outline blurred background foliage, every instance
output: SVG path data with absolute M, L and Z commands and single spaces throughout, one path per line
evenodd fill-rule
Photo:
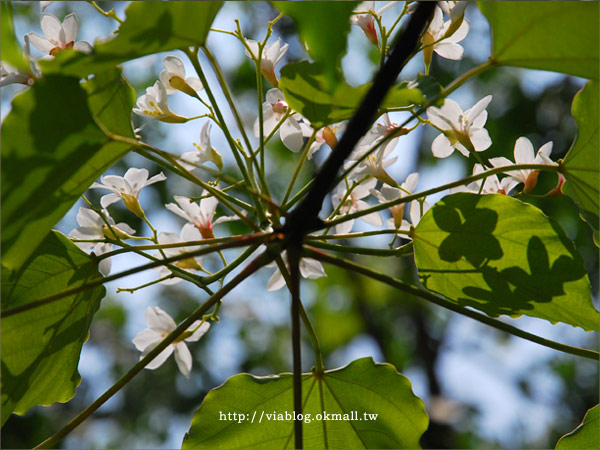
M 598 364 L 537 346 L 474 322 L 377 283 L 332 267 L 326 267 L 328 277 L 303 285 L 303 298 L 319 336 L 327 368 L 335 368 L 361 356 L 373 356 L 376 361 L 387 361 L 410 378 L 417 395 L 425 401 L 431 423 L 421 442 L 424 448 L 553 448 L 559 437 L 574 428 L 598 399 Z M 186 381 L 171 359 L 156 371 L 144 371 L 64 441 L 61 448 L 129 448 L 178 447 L 196 409 L 208 391 L 224 382 L 227 377 L 242 371 L 260 375 L 291 371 L 291 355 L 287 311 L 288 299 L 285 293 L 265 295 L 267 272 L 249 290 L 237 290 L 226 299 L 220 313 L 221 320 L 207 336 L 191 347 L 194 357 L 193 375 Z M 512 157 L 514 142 L 520 135 L 530 138 L 536 149 L 547 141 L 554 141 L 553 159 L 564 157 L 577 131 L 570 113 L 572 98 L 582 85 L 582 80 L 557 74 L 538 83 L 531 71 L 503 68 L 489 71 L 465 85 L 466 97 L 478 99 L 488 94 L 494 95 L 487 127 L 494 144 L 484 155 Z M 127 293 L 117 294 L 111 288 L 94 319 L 80 364 L 82 382 L 70 403 L 34 408 L 22 417 L 13 415 L 1 432 L 2 448 L 30 448 L 45 439 L 90 403 L 137 361 L 139 355 L 130 340 L 138 331 L 143 309 L 137 308 L 134 326 Z M 598 292 L 598 249 L 593 245 L 589 228 L 578 218 L 576 206 L 567 197 L 552 198 L 523 197 L 557 220 L 575 242 L 590 275 L 594 294 Z M 240 17 L 245 36 L 262 38 L 266 21 L 278 14 L 265 2 L 237 2 L 221 12 L 219 27 L 232 29 L 232 17 Z M 250 127 L 255 117 L 255 73 L 249 58 L 225 66 L 226 77 Z M 148 304 L 159 305 L 180 321 L 199 303 L 195 292 L 182 284 L 139 292 Z M 520 319 L 519 325 L 559 341 L 597 349 L 597 335 L 574 332 L 571 327 L 550 325 L 534 319 Z M 82 32 L 92 22 L 98 35 L 109 35 L 114 25 L 83 2 L 58 2 L 47 11 L 60 17 L 75 9 L 80 18 Z M 275 139 L 269 150 L 273 160 L 269 177 L 272 192 L 284 192 L 289 179 L 277 175 L 293 172 L 297 156 Z M 482 61 L 480 53 L 488 51 L 489 45 L 477 53 L 468 48 L 462 61 L 454 62 L 435 58 L 430 73 L 444 85 Z M 360 257 L 360 263 L 394 274 L 407 282 L 418 283 L 412 258 Z M 184 189 L 181 181 L 171 177 L 168 182 L 152 185 L 151 199 L 143 205 L 150 216 Z M 434 129 L 419 134 L 410 171 L 432 169 L 437 162 L 430 153 Z M 32 1 L 15 6 L 17 31 L 39 30 L 39 5 Z M 275 27 L 276 36 L 289 43 L 288 62 L 305 57 L 291 21 L 284 18 Z M 162 58 L 155 58 L 148 64 L 152 70 L 125 69 L 139 96 L 156 79 Z M 466 13 L 473 25 L 469 40 L 489 42 L 487 25 L 473 4 Z M 373 57 L 365 59 L 364 78 L 375 71 L 377 57 L 359 31 L 353 29 L 350 42 L 361 46 L 358 51 L 371 51 Z M 170 127 L 154 126 L 145 128 L 144 140 L 168 147 Z M 112 170 L 120 174 L 138 163 L 156 174 L 161 168 L 131 154 Z M 110 211 L 117 222 L 125 221 L 140 231 L 142 224 L 119 203 Z M 543 194 L 556 185 L 555 174 L 543 173 L 534 194 Z M 474 162 L 455 156 L 455 178 L 467 173 Z M 309 180 L 324 154 L 307 164 L 300 178 Z M 123 2 L 98 2 L 105 11 L 114 8 L 123 16 Z M 74 211 L 58 227 L 67 233 L 74 227 Z M 239 223 L 220 227 L 219 235 L 241 232 Z M 312 366 L 312 353 L 306 341 L 303 354 L 306 371 Z M 13 91 L 3 91 L 2 106 L 7 109 Z M 103 192 L 88 191 L 88 199 L 97 204 Z M 406 69 L 414 74 L 423 69 L 417 55 L 417 64 Z M 216 53 L 220 61 L 227 56 Z

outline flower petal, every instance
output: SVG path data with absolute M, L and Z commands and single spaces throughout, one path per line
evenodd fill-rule
M 36 33 L 31 32 L 26 35 L 31 45 L 32 45 L 39 50 L 45 53 L 49 53 L 52 49 L 56 47 L 55 45 L 46 38 Z
M 463 54 L 464 50 L 462 46 L 456 43 L 445 41 L 440 42 L 434 46 L 434 52 L 440 56 L 447 59 L 452 60 L 458 60 L 462 59 Z
M 75 50 L 83 53 L 88 54 L 92 53 L 93 49 L 93 47 L 89 42 L 85 41 L 79 41 L 75 42 L 73 47 L 74 49 Z
M 297 121 L 291 117 L 284 121 L 280 128 L 280 133 L 281 139 L 284 145 L 290 150 L 294 152 L 298 152 L 303 147 L 304 143 L 304 139 L 301 128 Z
M 515 164 L 530 164 L 534 163 L 534 148 L 531 142 L 528 138 L 524 137 L 519 137 L 515 144 L 514 150 Z
M 153 370 L 161 366 L 170 356 L 174 349 L 173 345 L 169 345 L 160 353 L 148 364 L 145 367 L 146 369 Z M 150 348 L 143 352 L 139 359 L 141 359 L 147 355 L 153 348 Z
M 204 322 L 192 335 L 185 339 L 185 341 L 192 342 L 198 341 L 209 329 L 211 325 L 209 322 Z M 200 323 L 200 321 L 196 321 L 187 330 L 191 330 L 197 327 Z
M 471 132 L 470 137 L 471 142 L 474 148 L 477 152 L 483 151 L 487 149 L 491 146 L 492 142 L 488 132 L 486 129 L 480 129 Z
M 280 268 L 277 268 L 270 278 L 267 285 L 267 290 L 270 291 L 275 291 L 281 289 L 285 284 L 285 280 L 279 269 Z
M 136 335 L 132 341 L 136 348 L 140 351 L 144 351 L 149 348 L 151 349 L 155 347 L 162 339 L 161 335 L 153 330 L 149 329 L 145 329 Z
M 189 378 L 192 366 L 192 356 L 187 346 L 184 342 L 180 342 L 175 345 L 175 360 L 180 371 L 186 378 Z
M 316 279 L 327 276 L 321 263 L 315 259 L 307 258 L 302 258 L 299 263 L 299 269 L 301 274 L 304 278 L 311 279 Z
M 62 25 L 62 30 L 63 28 L 65 43 L 75 42 L 78 34 L 79 23 L 78 25 L 78 19 L 75 13 L 71 13 L 64 18 Z
M 106 208 L 110 205 L 119 201 L 121 198 L 120 196 L 114 193 L 110 193 L 103 196 L 100 201 L 102 208 Z
M 145 317 L 147 323 L 149 326 L 149 328 L 159 333 L 164 333 L 168 334 L 176 328 L 176 324 L 172 317 L 160 308 L 156 306 L 151 306 L 146 309 Z
M 55 16 L 51 14 L 42 14 L 41 23 L 41 28 L 43 32 L 47 39 L 57 46 L 61 43 L 63 48 L 65 46 L 63 28 L 61 23 L 59 19 Z M 33 46 L 35 44 L 32 42 Z
M 451 144 L 449 140 L 447 139 L 445 135 L 441 134 L 436 137 L 432 143 L 432 152 L 435 157 L 440 158 L 445 158 L 449 156 L 453 153 L 454 149 Z

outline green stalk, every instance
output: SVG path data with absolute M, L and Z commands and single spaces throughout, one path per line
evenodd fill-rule
M 56 433 L 35 447 L 36 449 L 41 448 L 49 448 L 54 446 L 78 426 L 121 389 L 149 364 L 158 355 L 173 342 L 194 323 L 194 321 L 200 319 L 213 306 L 235 287 L 263 266 L 269 262 L 272 257 L 266 252 L 254 260 L 238 275 L 218 292 L 212 296 L 202 305 L 195 310 L 178 326 L 167 336 L 149 353 L 136 364 L 96 400 L 86 408 Z
M 101 285 L 107 282 L 122 278 L 133 274 L 181 260 L 206 254 L 211 253 L 215 251 L 251 245 L 257 243 L 263 243 L 273 235 L 271 234 L 266 235 L 262 234 L 256 235 L 249 235 L 237 241 L 222 244 L 212 247 L 178 255 L 123 271 L 109 276 L 96 279 L 88 283 L 85 283 L 70 289 L 65 290 L 47 297 L 37 300 L 3 311 L 0 315 L 1 318 L 5 318 L 21 312 L 27 311 L 78 293 Z
M 595 360 L 600 360 L 600 353 L 592 350 L 575 347 L 549 340 L 522 330 L 495 319 L 468 309 L 459 306 L 447 300 L 441 296 L 405 283 L 397 279 L 378 272 L 345 259 L 327 254 L 323 252 L 309 247 L 305 247 L 305 254 L 312 258 L 344 268 L 369 277 L 378 281 L 416 296 L 452 311 L 463 315 L 505 332 L 541 345 L 550 348 L 573 355 Z
M 439 192 L 476 181 L 493 175 L 511 171 L 527 169 L 560 172 L 561 166 L 534 164 L 517 164 L 514 165 L 496 168 L 474 175 L 440 186 L 424 191 L 387 202 L 379 204 L 367 209 L 355 212 L 327 222 L 326 227 L 331 227 L 348 220 L 354 219 L 371 213 L 390 208 L 390 207 L 415 200 Z

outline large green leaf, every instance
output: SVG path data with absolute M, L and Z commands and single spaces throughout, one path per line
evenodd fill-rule
M 17 42 L 14 29 L 12 9 L 12 5 L 8 2 L 3 1 L 1 4 L 1 11 L 0 46 L 1 44 L 0 52 L 2 61 L 7 63 L 23 72 L 29 72 L 30 68 L 23 55 L 23 51 Z
M 35 405 L 49 405 L 55 402 L 66 402 L 72 398 L 80 381 L 77 367 L 82 346 L 88 337 L 90 322 L 105 293 L 104 287 L 100 286 L 45 305 L 3 318 L 1 332 L 2 394 L 2 425 L 12 413 L 22 414 Z M 2 311 L 26 304 L 57 293 L 99 277 L 96 263 L 60 233 L 52 232 L 22 268 L 16 272 L 2 267 Z
M 598 312 L 594 309 L 590 292 L 590 284 L 581 257 L 558 225 L 533 206 L 501 194 L 482 195 L 460 193 L 445 197 L 427 212 L 416 228 L 414 239 L 415 258 L 421 280 L 428 289 L 442 294 L 461 306 L 470 306 L 495 317 L 501 315 L 519 316 L 523 314 L 548 320 L 553 323 L 562 322 L 588 330 L 598 330 Z
M 355 1 L 333 2 L 314 2 L 276 1 L 271 3 L 277 8 L 293 19 L 296 24 L 299 36 L 313 59 L 323 65 L 323 79 L 330 92 L 340 79 L 339 69 L 342 57 L 346 50 L 347 35 L 350 30 L 350 15 L 359 2 Z
M 42 64 L 45 73 L 59 73 L 80 76 L 109 69 L 122 62 L 150 54 L 204 44 L 207 38 L 210 27 L 223 2 L 213 1 L 178 1 L 160 2 L 131 2 L 126 11 L 126 19 L 119 29 L 116 37 L 110 41 L 95 45 L 92 53 L 88 55 L 76 52 L 64 52 L 58 55 L 56 59 Z
M 135 97 L 133 90 L 121 76 L 120 70 L 113 69 L 97 75 L 82 87 L 78 79 L 54 75 L 37 80 L 33 87 L 15 98 L 10 113 L 2 124 L 2 195 L 2 264 L 11 269 L 18 269 L 44 238 L 52 227 L 68 210 L 97 177 L 128 151 L 130 145 L 110 140 L 103 131 L 133 137 L 130 116 Z
M 304 374 L 302 384 L 304 421 L 303 426 L 304 448 L 419 448 L 419 439 L 428 426 L 428 418 L 421 400 L 413 394 L 409 380 L 400 374 L 389 364 L 375 364 L 371 358 L 363 358 L 355 361 L 344 368 L 328 371 L 320 378 L 312 374 Z M 239 374 L 226 381 L 224 385 L 209 392 L 193 418 L 191 427 L 183 440 L 183 448 L 254 448 L 258 449 L 293 448 L 293 418 L 292 375 L 288 374 L 258 378 L 248 374 Z M 323 412 L 329 415 L 324 421 Z
M 279 86 L 291 108 L 299 112 L 315 126 L 320 127 L 351 118 L 354 114 L 360 102 L 371 86 L 371 82 L 357 87 L 350 86 L 344 81 L 340 82 L 332 93 L 328 91 L 320 64 L 301 61 L 302 62 L 288 64 L 282 68 Z M 382 107 L 396 107 L 422 103 L 426 100 L 421 90 L 415 87 L 409 88 L 406 82 L 393 87 L 385 98 Z
M 599 105 L 598 101 L 599 93 L 598 82 L 588 82 L 582 90 L 575 96 L 572 106 L 572 114 L 576 121 L 578 128 L 578 135 L 571 148 L 564 159 L 562 166 L 567 181 L 563 187 L 563 192 L 573 198 L 580 208 L 583 217 L 594 231 L 596 243 L 598 243 L 599 225 L 599 140 Z
M 599 410 L 600 406 L 596 404 L 596 406 L 588 410 L 581 424 L 575 429 L 561 438 L 557 443 L 556 448 L 558 450 L 566 449 L 591 450 L 600 448 L 599 425 Z
M 598 79 L 599 55 L 599 2 L 577 2 L 555 1 L 549 2 L 527 1 L 517 1 L 501 2 L 487 1 L 479 3 L 479 7 L 490 23 L 492 35 L 492 58 L 499 64 L 566 73 L 591 79 Z

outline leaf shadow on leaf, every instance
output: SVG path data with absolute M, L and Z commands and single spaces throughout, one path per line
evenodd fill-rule
M 501 259 L 503 254 L 500 244 L 493 234 L 498 221 L 498 215 L 495 210 L 484 208 L 477 208 L 479 196 L 468 196 L 468 201 L 458 205 L 445 204 L 438 207 L 433 210 L 434 219 L 440 229 L 449 233 L 440 246 L 438 251 L 440 259 L 450 262 L 455 262 L 464 257 L 473 267 L 478 268 L 490 261 Z
M 158 45 L 162 45 L 166 44 L 173 34 L 173 21 L 171 16 L 168 11 L 165 10 L 155 21 L 154 27 L 146 29 L 132 36 L 132 39 L 145 45 L 154 47 Z
M 68 401 L 80 379 L 77 369 L 77 363 L 81 347 L 87 338 L 89 325 L 93 314 L 98 308 L 105 291 L 104 287 L 85 291 L 35 309 L 7 317 L 2 320 L 3 351 L 2 356 L 2 417 L 3 423 L 14 409 L 23 412 L 36 404 L 48 404 L 58 401 Z M 68 287 L 75 287 L 98 277 L 97 263 L 82 252 L 59 233 L 51 233 L 42 244 L 37 252 L 28 259 L 21 269 L 12 273 L 3 267 L 2 276 L 2 309 L 5 310 L 55 294 Z M 51 394 L 39 396 L 39 385 L 52 383 Z M 23 342 L 18 335 L 27 332 L 27 342 Z M 55 364 L 58 357 L 62 363 Z
M 518 261 L 519 256 L 513 254 L 507 255 L 496 236 L 500 236 L 503 230 L 497 230 L 498 212 L 488 208 L 477 208 L 477 204 L 482 197 L 475 195 L 460 196 L 460 201 L 449 201 L 444 204 L 438 204 L 432 211 L 437 226 L 448 234 L 438 247 L 438 255 L 441 260 L 454 263 L 464 259 L 471 265 L 473 269 L 447 270 L 419 268 L 424 286 L 432 272 L 469 274 L 467 280 L 477 279 L 478 285 L 466 285 L 461 289 L 465 297 L 459 297 L 455 299 L 460 306 L 470 306 L 483 311 L 492 316 L 507 315 L 518 315 L 535 309 L 538 304 L 552 302 L 553 298 L 565 295 L 565 283 L 579 280 L 587 276 L 585 268 L 578 259 L 576 250 L 557 224 L 550 222 L 557 236 L 570 255 L 562 254 L 550 264 L 549 252 L 541 238 L 534 235 L 529 238 L 526 249 L 526 261 Z M 517 259 L 517 265 L 501 268 L 494 267 L 494 261 L 508 258 Z

